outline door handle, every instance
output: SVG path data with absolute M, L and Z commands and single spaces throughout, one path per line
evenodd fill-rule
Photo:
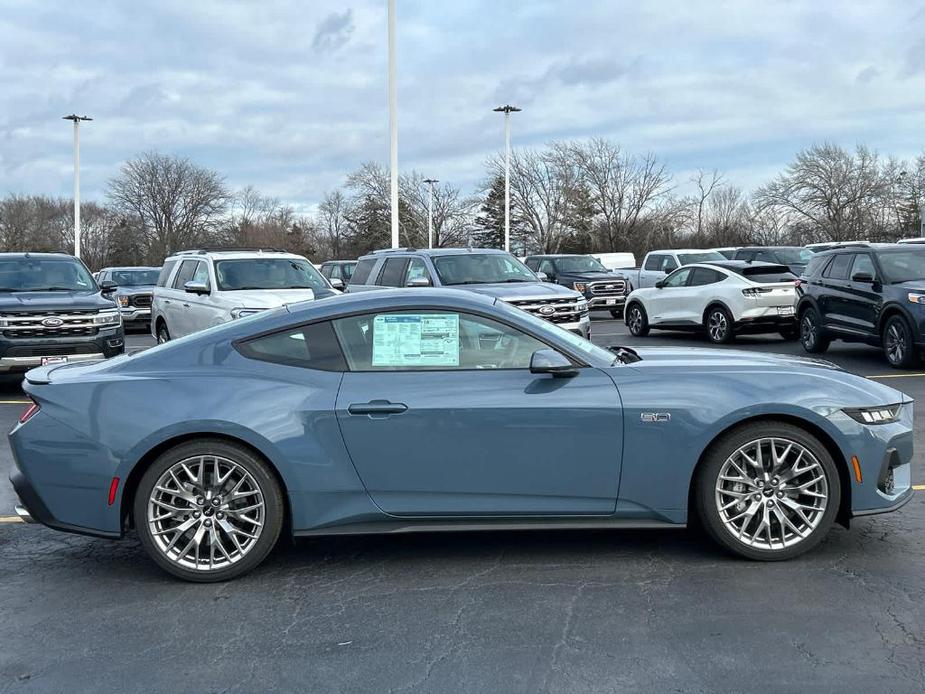
M 185 308 L 189 308 L 191 304 L 185 303 L 183 305 Z
M 172 302 L 168 299 L 165 299 L 164 302 L 164 304 L 169 304 Z
M 400 414 L 404 412 L 408 409 L 407 405 L 400 403 L 393 403 L 387 400 L 374 400 L 366 403 L 358 403 L 350 404 L 347 409 L 349 414 L 353 415 L 388 416 L 394 414 Z

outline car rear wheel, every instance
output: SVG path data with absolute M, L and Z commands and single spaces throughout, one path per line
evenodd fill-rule
M 157 343 L 162 344 L 170 341 L 171 337 L 170 336 L 169 331 L 164 321 L 159 321 L 157 327 Z
M 142 546 L 159 566 L 176 577 L 195 582 L 213 582 L 231 579 L 252 570 L 265 558 L 279 537 L 284 515 L 284 504 L 280 486 L 268 465 L 246 448 L 219 440 L 201 439 L 180 445 L 160 455 L 143 475 L 136 492 L 133 513 Z
M 707 312 L 704 328 L 706 329 L 709 340 L 715 344 L 724 344 L 730 342 L 734 336 L 732 318 L 727 310 L 720 306 L 713 306 Z
M 719 439 L 706 454 L 697 476 L 695 493 L 698 517 L 712 538 L 725 548 L 745 558 L 768 561 L 789 559 L 809 550 L 822 540 L 834 521 L 840 502 L 840 484 L 834 461 L 820 441 L 801 428 L 782 422 L 762 422 L 742 426 Z
M 639 303 L 633 303 L 628 310 L 626 321 L 632 336 L 643 337 L 649 334 L 649 327 L 645 310 Z
M 882 342 L 885 355 L 889 363 L 896 368 L 909 368 L 915 365 L 917 358 L 916 348 L 913 340 L 912 333 L 905 319 L 898 315 L 894 315 L 887 320 L 883 327 Z
M 801 343 L 805 351 L 811 353 L 821 353 L 826 351 L 830 345 L 830 339 L 824 334 L 818 312 L 813 308 L 807 308 L 801 317 L 800 322 L 800 337 Z

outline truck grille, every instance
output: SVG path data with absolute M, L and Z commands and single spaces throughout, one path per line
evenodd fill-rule
M 505 300 L 511 305 L 554 323 L 570 323 L 577 322 L 583 316 L 589 314 L 584 298 L 560 297 L 562 298 L 534 298 Z M 585 304 L 583 309 L 579 309 L 579 303 Z
M 5 357 L 67 356 L 82 354 L 92 354 L 98 352 L 99 348 L 95 345 L 91 343 L 66 344 L 45 345 L 22 347 L 10 347 L 4 354 Z
M 8 312 L 0 314 L 0 321 L 3 325 L 2 333 L 5 338 L 21 339 L 51 338 L 85 336 L 92 336 L 98 334 L 98 328 L 92 323 L 97 311 L 93 310 L 78 311 L 47 312 L 36 313 L 30 312 Z
M 152 303 L 152 294 L 139 294 L 131 296 L 129 301 L 130 305 L 141 308 L 147 308 L 151 307 Z
M 626 284 L 624 280 L 620 279 L 618 280 L 613 280 L 593 282 L 588 285 L 588 289 L 593 296 L 619 296 L 624 294 L 626 289 Z

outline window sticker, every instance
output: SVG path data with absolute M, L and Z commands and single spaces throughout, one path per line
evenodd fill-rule
M 409 315 L 378 315 L 374 317 L 372 367 L 459 366 L 459 316 L 455 314 L 413 314 Z

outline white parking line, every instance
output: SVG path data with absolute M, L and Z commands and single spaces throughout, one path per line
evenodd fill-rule
M 17 516 L 0 516 L 0 524 L 7 523 L 21 523 L 24 521 Z

